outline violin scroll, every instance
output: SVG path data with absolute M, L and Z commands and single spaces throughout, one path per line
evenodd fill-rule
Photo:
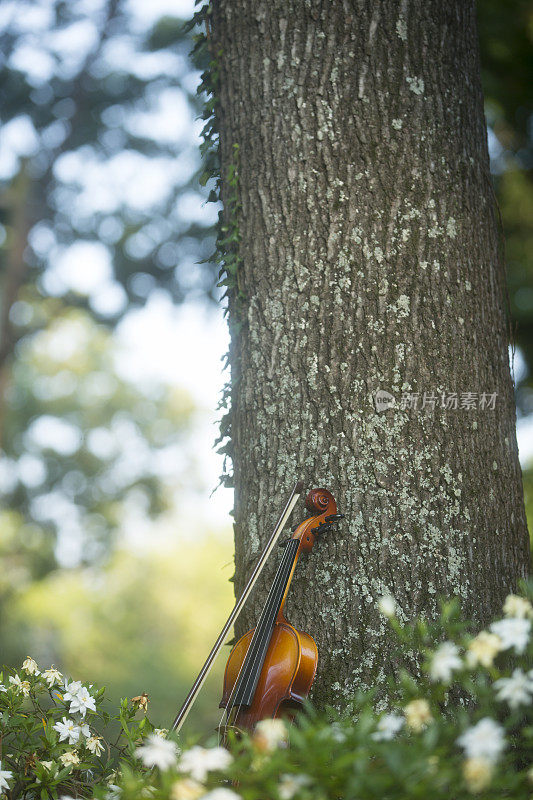
M 331 524 L 327 522 L 327 517 L 336 517 L 337 507 L 335 499 L 329 490 L 321 488 L 310 490 L 307 496 L 305 503 L 307 509 L 312 515 L 299 525 L 296 529 L 292 538 L 300 540 L 300 550 L 308 552 L 312 550 L 317 534 L 325 532 L 330 529 Z
M 322 488 L 318 488 L 310 491 L 307 496 L 305 502 L 306 507 L 313 515 L 336 514 L 337 510 L 336 500 L 328 490 Z

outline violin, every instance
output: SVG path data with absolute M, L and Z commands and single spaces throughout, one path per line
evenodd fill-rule
M 229 729 L 252 730 L 259 720 L 287 713 L 292 716 L 308 694 L 316 673 L 318 658 L 316 643 L 310 635 L 293 627 L 286 619 L 282 611 L 300 553 L 311 551 L 318 535 L 331 529 L 333 524 L 345 516 L 337 513 L 336 501 L 331 493 L 324 489 L 314 489 L 306 497 L 306 507 L 311 515 L 293 529 L 293 536 L 284 543 L 284 552 L 257 626 L 240 638 L 231 651 L 226 665 L 222 699 L 220 705 L 225 710 L 218 731 L 226 741 Z M 263 551 L 240 597 L 236 603 L 176 717 L 171 729 L 179 732 L 235 620 L 240 612 L 272 551 L 303 489 L 302 482 L 297 482 Z
M 284 616 L 284 605 L 299 557 L 302 552 L 311 552 L 318 535 L 331 529 L 332 524 L 344 516 L 337 513 L 336 501 L 331 493 L 325 489 L 313 489 L 306 497 L 306 508 L 312 515 L 296 526 L 292 537 L 284 543 L 284 552 L 262 612 L 255 628 L 243 635 L 234 646 L 227 661 L 220 707 L 225 709 L 219 731 L 225 741 L 229 730 L 252 730 L 259 720 L 285 715 L 291 718 L 307 697 L 316 674 L 318 659 L 317 645 L 311 635 L 292 626 Z

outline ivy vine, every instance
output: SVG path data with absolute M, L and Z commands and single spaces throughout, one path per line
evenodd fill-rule
M 226 288 L 222 299 L 228 298 L 226 313 L 232 337 L 239 331 L 243 323 L 245 298 L 241 288 L 241 236 L 238 222 L 241 209 L 239 193 L 239 143 L 232 144 L 232 156 L 223 181 L 221 172 L 220 137 L 216 111 L 219 81 L 218 53 L 214 55 L 210 34 L 213 9 L 212 1 L 203 4 L 184 28 L 188 32 L 199 29 L 193 36 L 194 43 L 191 55 L 194 64 L 201 72 L 200 82 L 197 91 L 203 102 L 201 117 L 204 121 L 201 137 L 200 151 L 203 161 L 199 181 L 202 186 L 206 186 L 210 180 L 213 184 L 208 196 L 208 201 L 223 204 L 218 216 L 215 252 L 205 260 L 218 265 L 218 286 Z M 232 394 L 238 380 L 239 371 L 233 356 L 231 368 L 231 378 L 223 388 L 218 409 L 222 412 L 219 435 L 214 445 L 220 445 L 217 451 L 224 456 L 223 473 L 220 479 L 221 485 L 233 487 L 232 410 Z M 228 367 L 229 353 L 224 358 L 224 366 Z M 231 304 L 231 312 L 227 314 Z
M 199 179 L 200 185 L 206 186 L 210 180 L 215 182 L 208 196 L 208 202 L 223 203 L 223 207 L 219 213 L 215 251 L 207 260 L 215 263 L 219 266 L 218 286 L 227 287 L 223 299 L 231 293 L 232 303 L 232 318 L 229 324 L 240 326 L 244 296 L 240 287 L 239 270 L 242 260 L 240 254 L 241 237 L 238 222 L 241 205 L 239 197 L 239 143 L 233 143 L 231 160 L 226 172 L 223 192 L 221 171 L 220 138 L 216 112 L 219 76 L 218 59 L 213 54 L 210 45 L 210 18 L 212 14 L 212 2 L 203 5 L 185 26 L 186 31 L 190 31 L 199 25 L 200 31 L 193 36 L 194 45 L 191 54 L 194 65 L 202 70 L 197 94 L 203 98 L 203 108 L 201 117 L 204 121 L 201 137 L 200 151 L 203 163 Z

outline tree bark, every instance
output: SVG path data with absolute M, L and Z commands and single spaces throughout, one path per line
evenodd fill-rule
M 240 591 L 295 478 L 331 490 L 347 519 L 298 566 L 289 597 L 287 618 L 317 639 L 320 662 L 312 698 L 341 707 L 356 689 L 373 686 L 395 671 L 398 656 L 375 603 L 382 593 L 394 594 L 402 617 L 437 614 L 439 596 L 459 596 L 464 610 L 483 624 L 500 609 L 504 598 L 526 574 L 529 550 L 515 432 L 513 387 L 509 368 L 505 278 L 496 205 L 489 170 L 474 7 L 472 0 L 344 0 L 217 0 L 213 9 L 212 46 L 220 67 L 217 106 L 223 181 L 239 144 L 238 181 L 242 305 L 230 295 L 232 339 L 232 438 L 235 490 L 236 589 Z M 244 615 L 239 632 L 253 625 L 268 589 L 268 576 Z M 380 389 L 394 395 L 396 405 L 379 412 L 373 400 Z M 483 406 L 483 393 L 496 394 L 494 410 Z

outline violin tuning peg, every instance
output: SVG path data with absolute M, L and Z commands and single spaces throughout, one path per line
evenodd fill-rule
M 331 530 L 332 526 L 330 523 L 324 522 L 319 525 L 314 529 L 314 533 L 316 534 L 321 533 L 319 534 L 325 533 Z
M 333 523 L 345 518 L 345 514 L 333 514 L 325 518 L 326 523 Z

